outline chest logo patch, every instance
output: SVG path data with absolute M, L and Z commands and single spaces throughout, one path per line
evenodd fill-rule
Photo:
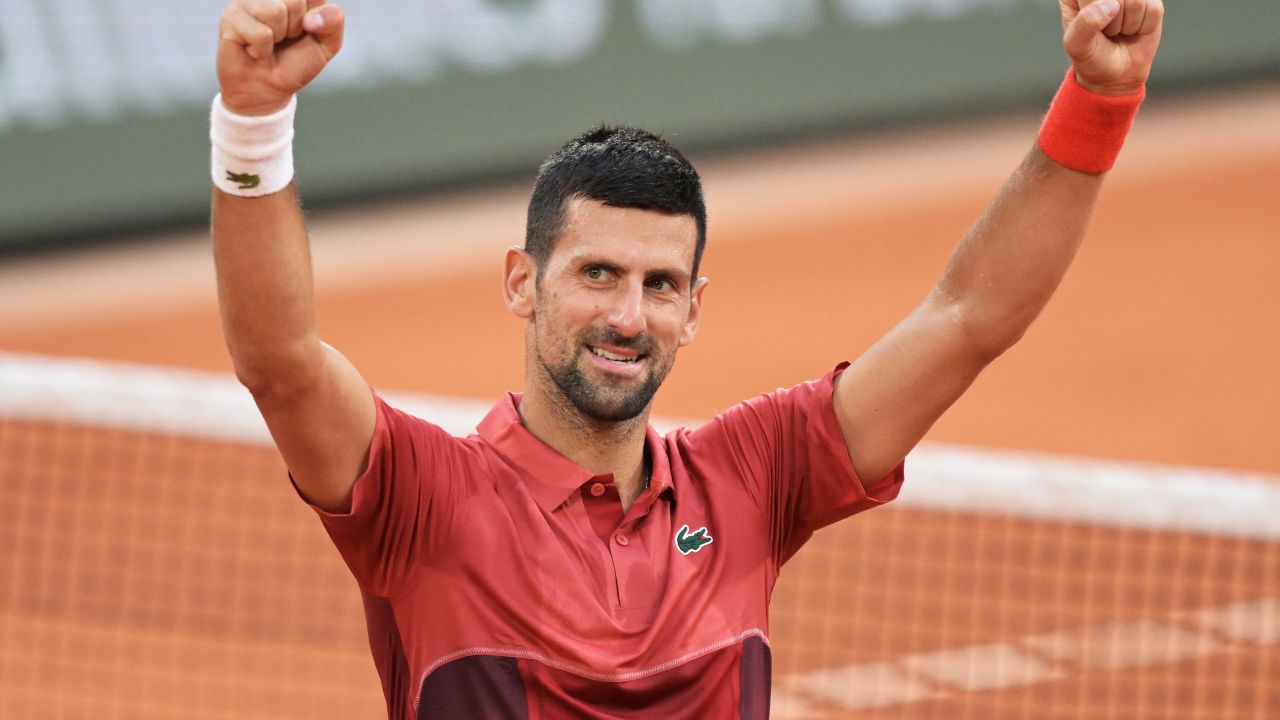
M 688 525 L 683 525 L 676 534 L 674 538 L 676 547 L 683 556 L 700 550 L 705 546 L 713 542 L 713 538 L 709 535 L 706 527 L 700 528 L 696 531 L 691 533 Z

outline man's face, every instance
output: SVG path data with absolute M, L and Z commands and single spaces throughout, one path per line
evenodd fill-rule
M 610 207 L 596 201 L 575 198 L 567 205 L 565 226 L 542 273 L 534 301 L 533 355 L 529 360 L 583 416 L 604 421 L 629 420 L 644 412 L 675 361 L 677 349 L 692 340 L 699 319 L 701 295 L 706 280 L 696 281 L 691 276 L 697 233 L 694 218 L 638 209 Z

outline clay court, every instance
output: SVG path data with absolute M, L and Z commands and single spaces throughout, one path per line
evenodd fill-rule
M 1175 517 L 1133 524 L 1031 515 L 976 503 L 949 509 L 911 501 L 913 464 L 909 459 L 903 502 L 826 529 L 784 569 L 773 603 L 774 718 L 1267 718 L 1280 716 L 1280 522 L 1256 530 L 1213 533 Z M 0 497 L 7 510 L 0 543 L 0 718 L 375 718 L 384 713 L 355 586 L 315 518 L 293 495 L 278 459 L 263 446 L 49 420 L 0 420 Z M 1280 175 L 1280 89 L 1251 89 L 1149 102 L 1103 195 L 1083 250 L 1053 302 L 1021 344 L 994 365 L 928 435 L 933 449 L 961 446 L 1016 459 L 1033 484 L 1042 459 L 1085 458 L 1054 476 L 1078 481 L 1059 506 L 1113 481 L 1116 466 L 1157 484 L 1170 473 L 1184 483 L 1256 488 L 1265 502 L 1280 496 Z M 711 233 L 703 272 L 711 278 L 702 330 L 658 396 L 657 415 L 704 419 L 740 399 L 815 377 L 860 353 L 925 295 L 957 241 L 1031 143 L 1037 119 L 1030 115 L 705 159 Z M 501 250 L 522 240 L 524 187 L 314 213 L 313 217 L 320 329 L 381 389 L 487 402 L 522 382 L 521 328 L 500 300 Z M 0 264 L 0 349 L 14 353 L 75 357 L 227 373 L 206 238 L 198 229 L 138 243 Z M 1141 516 L 1146 496 L 1139 492 L 1114 512 Z

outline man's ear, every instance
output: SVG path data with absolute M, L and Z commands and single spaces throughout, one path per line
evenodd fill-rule
M 536 300 L 536 278 L 537 268 L 534 259 L 520 247 L 511 247 L 506 251 L 505 262 L 504 297 L 507 305 L 516 316 L 526 320 L 533 317 Z
M 691 295 L 691 301 L 688 313 L 679 342 L 680 347 L 689 344 L 696 334 L 700 322 L 701 316 L 703 294 L 710 278 L 700 276 L 695 282 Z

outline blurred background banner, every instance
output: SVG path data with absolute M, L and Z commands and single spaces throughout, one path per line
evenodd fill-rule
M 786 565 L 770 602 L 771 716 L 777 720 L 1009 720 L 1073 718 L 1143 720 L 1273 720 L 1280 717 L 1280 410 L 1279 303 L 1280 1 L 1169 0 L 1169 22 L 1150 96 L 1098 203 L 1084 246 L 1054 299 L 1017 348 L 989 367 L 911 455 L 900 501 L 821 531 Z M 297 161 L 308 214 L 320 332 L 398 406 L 460 435 L 524 377 L 523 326 L 500 299 L 502 253 L 520 236 L 535 165 L 565 139 L 600 121 L 637 123 L 671 135 L 701 169 L 712 219 L 705 273 L 714 279 L 695 345 L 685 349 L 654 404 L 654 417 L 707 419 L 745 398 L 814 378 L 882 337 L 933 288 L 954 247 L 1032 144 L 1037 121 L 1066 69 L 1054 0 L 343 0 L 350 21 L 346 50 L 301 100 Z M 248 393 L 236 382 L 221 332 L 208 228 L 208 119 L 221 0 L 0 0 L 0 508 L 0 720 L 287 720 L 386 717 L 356 584 L 313 513 L 299 501 Z
M 600 121 L 638 124 L 663 132 L 684 148 L 709 148 L 838 129 L 880 126 L 1047 103 L 1065 66 L 1053 0 L 419 0 L 419 2 L 349 1 L 347 44 L 341 57 L 304 96 L 298 122 L 297 158 L 303 192 L 309 202 L 361 197 L 531 171 L 537 162 L 566 138 Z M 174 222 L 197 222 L 207 211 L 207 106 L 216 88 L 213 70 L 221 2 L 156 0 L 0 0 L 0 249 Z M 1154 81 L 1165 88 L 1280 74 L 1280 8 L 1274 0 L 1234 0 L 1228 3 L 1176 2 Z

